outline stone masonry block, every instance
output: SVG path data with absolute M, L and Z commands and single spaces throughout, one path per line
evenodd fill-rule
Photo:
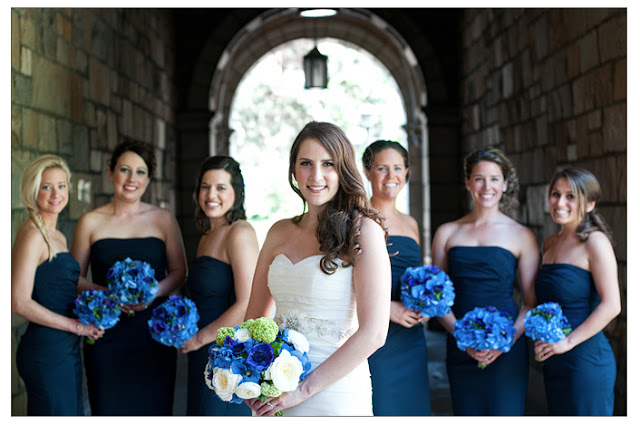
M 580 63 L 580 72 L 584 73 L 600 63 L 598 52 L 597 33 L 595 30 L 588 33 L 578 40 L 579 55 Z
M 626 100 L 627 96 L 627 63 L 626 59 L 619 61 L 615 63 L 614 68 L 614 78 L 613 101 Z
M 626 103 L 622 103 L 611 106 L 604 109 L 603 142 L 605 152 L 625 152 L 627 149 L 627 112 Z
M 603 63 L 611 59 L 626 57 L 627 53 L 627 21 L 626 12 L 604 22 L 598 29 L 599 50 Z

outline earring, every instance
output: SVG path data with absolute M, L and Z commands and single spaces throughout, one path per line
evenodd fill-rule
M 506 192 L 506 188 L 507 187 L 503 188 L 502 192 L 505 193 Z

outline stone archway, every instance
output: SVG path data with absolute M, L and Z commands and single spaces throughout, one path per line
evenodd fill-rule
M 418 41 L 424 49 L 420 54 L 423 67 L 427 56 L 427 66 L 423 70 L 419 65 L 413 50 L 398 32 L 372 11 L 364 9 L 340 9 L 336 16 L 325 18 L 301 18 L 297 8 L 269 9 L 253 17 L 239 28 L 238 16 L 231 16 L 223 23 L 238 26 L 237 32 L 222 49 L 218 38 L 213 36 L 208 39 L 202 50 L 194 70 L 193 78 L 187 97 L 187 112 L 178 116 L 180 144 L 186 147 L 180 163 L 188 168 L 197 167 L 195 157 L 201 158 L 208 154 L 228 154 L 230 130 L 228 126 L 229 114 L 233 95 L 243 76 L 256 60 L 278 45 L 297 38 L 322 38 L 327 37 L 344 40 L 357 45 L 375 56 L 390 72 L 398 85 L 406 111 L 406 129 L 413 175 L 421 177 L 413 180 L 410 189 L 410 213 L 419 221 L 425 258 L 430 258 L 431 226 L 427 115 L 427 88 L 424 77 L 439 84 L 444 80 L 439 62 L 425 37 Z M 205 75 L 210 77 L 205 97 Z M 207 128 L 206 146 L 203 132 Z M 436 90 L 436 97 L 445 90 Z M 185 233 L 185 243 L 188 237 Z

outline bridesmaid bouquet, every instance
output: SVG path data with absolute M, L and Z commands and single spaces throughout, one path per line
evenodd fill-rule
M 434 265 L 414 267 L 407 268 L 401 278 L 400 291 L 400 298 L 404 305 L 409 309 L 419 312 L 421 316 L 426 318 L 443 316 L 448 313 L 454 302 L 455 296 L 453 284 L 447 274 Z
M 75 299 L 75 306 L 73 311 L 80 320 L 81 324 L 93 325 L 103 330 L 111 328 L 119 322 L 121 312 L 116 296 L 108 290 L 98 290 L 91 288 L 90 290 L 84 291 Z M 91 344 L 95 343 L 94 339 L 86 338 L 87 343 Z
M 457 346 L 460 350 L 465 350 L 468 346 L 479 351 L 491 349 L 505 352 L 509 352 L 513 344 L 516 331 L 512 317 L 505 310 L 499 311 L 495 306 L 487 306 L 485 307 L 477 307 L 466 313 L 462 319 L 457 320 L 454 324 L 454 328 L 453 335 L 456 340 Z M 487 366 L 479 362 L 477 367 L 484 368 Z
M 151 318 L 147 321 L 151 337 L 158 342 L 168 346 L 180 347 L 184 345 L 185 341 L 193 337 L 198 330 L 197 324 L 200 318 L 195 304 L 191 299 L 181 296 L 173 295 L 157 307 L 153 309 Z
M 158 292 L 158 283 L 155 277 L 155 272 L 149 263 L 143 261 L 133 260 L 128 257 L 125 260 L 116 262 L 108 271 L 106 277 L 108 281 L 108 287 L 116 296 L 119 304 L 129 305 L 130 304 L 147 303 L 154 299 Z
M 527 312 L 524 319 L 525 331 L 525 335 L 534 340 L 539 340 L 546 343 L 555 343 L 565 338 L 572 330 L 569 322 L 558 303 L 554 302 L 548 302 L 539 305 Z
M 241 403 L 246 399 L 258 399 L 264 402 L 268 397 L 276 397 L 285 392 L 296 390 L 299 382 L 305 378 L 310 371 L 311 365 L 308 355 L 309 343 L 305 336 L 295 330 L 280 329 L 272 319 L 263 317 L 255 320 L 249 320 L 236 327 L 223 327 L 218 330 L 216 342 L 210 346 L 209 359 L 204 371 L 205 383 L 224 402 Z M 280 411 L 274 415 L 282 415 Z

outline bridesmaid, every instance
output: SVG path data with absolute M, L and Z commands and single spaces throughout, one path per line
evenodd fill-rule
M 83 215 L 78 222 L 74 234 L 71 252 L 80 264 L 80 284 L 82 291 L 90 288 L 105 289 L 108 285 L 106 278 L 107 271 L 115 262 L 127 258 L 145 261 L 151 264 L 159 284 L 158 296 L 150 303 L 121 307 L 125 312 L 134 311 L 132 318 L 122 313 L 119 323 L 109 331 L 105 337 L 93 345 L 84 345 L 84 355 L 90 404 L 93 415 L 171 415 L 176 371 L 176 349 L 154 341 L 149 334 L 147 323 L 154 309 L 184 282 L 186 274 L 186 259 L 180 230 L 171 212 L 141 201 L 155 169 L 155 159 L 152 147 L 142 142 L 128 140 L 116 146 L 109 162 L 108 174 L 114 186 L 114 196 L 112 201 Z M 86 279 L 89 264 L 91 269 L 91 282 Z
M 535 353 L 537 359 L 544 362 L 543 370 L 547 402 L 550 415 L 585 415 L 604 416 L 613 414 L 616 371 L 615 359 L 610 345 L 602 331 L 619 313 L 621 309 L 616 260 L 612 246 L 610 232 L 605 222 L 594 209 L 601 196 L 600 184 L 591 172 L 579 168 L 569 168 L 557 173 L 550 182 L 548 196 L 550 213 L 554 222 L 561 225 L 561 231 L 547 238 L 543 244 L 543 262 L 536 281 L 536 294 L 540 302 L 559 302 L 573 330 L 564 340 L 551 344 L 535 341 Z
M 259 250 L 256 234 L 253 228 L 246 220 L 244 205 L 244 182 L 239 165 L 233 158 L 226 156 L 208 157 L 201 166 L 193 196 L 196 209 L 195 218 L 198 227 L 202 234 L 197 251 L 197 257 L 192 264 L 186 285 L 191 299 L 196 303 L 200 315 L 199 330 L 181 349 L 181 353 L 188 353 L 187 415 L 251 415 L 251 410 L 245 403 L 237 404 L 222 401 L 205 384 L 203 374 L 209 355 L 209 347 L 216 339 L 217 332 L 220 327 L 231 327 L 242 323 L 248 305 L 252 281 Z
M 388 230 L 387 247 L 390 256 L 392 275 L 391 306 L 389 328 L 385 345 L 369 357 L 373 396 L 373 411 L 375 416 L 420 416 L 431 415 L 427 351 L 423 329 L 420 323 L 428 321 L 416 312 L 406 308 L 400 300 L 400 279 L 407 267 L 419 267 L 423 261 L 419 244 L 419 229 L 415 219 L 396 210 L 396 197 L 409 179 L 409 159 L 407 150 L 395 141 L 378 140 L 367 147 L 362 158 L 366 176 L 371 184 L 372 192 L 371 203 L 386 219 L 385 224 Z
M 517 205 L 518 180 L 513 166 L 500 150 L 493 148 L 475 150 L 465 158 L 465 185 L 473 200 L 473 209 L 469 214 L 457 220 L 441 225 L 436 232 L 433 242 L 433 263 L 448 273 L 455 287 L 456 297 L 452 311 L 440 320 L 449 333 L 453 331 L 454 322 L 475 307 L 491 305 L 507 310 L 515 320 L 516 333 L 513 346 L 507 354 L 497 350 L 477 351 L 467 347 L 466 353 L 458 349 L 452 335 L 448 334 L 446 360 L 454 415 L 524 415 L 528 378 L 528 363 L 523 321 L 526 312 L 536 305 L 534 282 L 539 263 L 539 255 L 537 243 L 532 232 L 505 214 L 515 209 Z M 523 305 L 519 311 L 512 295 L 517 274 Z M 478 362 L 488 365 L 485 369 L 478 368 Z
M 20 196 L 28 211 L 29 217 L 19 228 L 12 250 L 11 274 L 12 296 L 12 312 L 30 321 L 18 345 L 16 357 L 18 373 L 24 381 L 27 392 L 27 415 L 84 415 L 81 389 L 82 371 L 80 352 L 80 336 L 87 336 L 96 340 L 105 332 L 91 325 L 83 325 L 74 317 L 73 310 L 76 297 L 79 272 L 78 262 L 68 253 L 66 238 L 57 228 L 58 215 L 68 204 L 70 172 L 66 163 L 59 156 L 45 155 L 34 160 L 25 168 L 20 188 Z

